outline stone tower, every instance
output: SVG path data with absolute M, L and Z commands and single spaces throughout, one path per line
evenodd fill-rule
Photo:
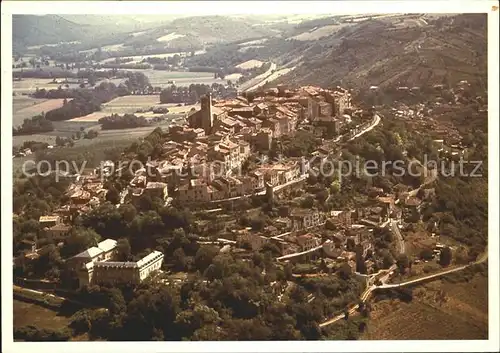
M 212 101 L 211 93 L 207 93 L 207 95 L 201 98 L 201 123 L 202 127 L 207 135 L 211 132 L 213 125 Z

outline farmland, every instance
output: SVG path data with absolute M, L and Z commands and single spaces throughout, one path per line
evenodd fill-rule
M 47 99 L 40 99 L 34 98 L 30 96 L 24 95 L 15 95 L 17 96 L 13 96 L 13 112 L 16 112 L 22 110 L 22 109 L 30 107 L 37 104 L 43 103 Z
M 17 94 L 22 94 L 33 93 L 37 89 L 47 89 L 45 90 L 57 89 L 61 84 L 52 83 L 52 79 L 42 78 L 24 78 L 20 81 L 13 81 L 13 92 Z M 67 71 L 57 68 L 52 68 L 51 66 L 50 71 L 54 76 L 54 78 L 65 78 L 65 73 Z M 74 89 L 79 88 L 79 83 L 69 83 L 67 88 Z M 123 79 L 114 79 L 109 81 L 114 83 L 117 82 L 119 83 L 123 81 Z M 68 71 L 74 73 L 78 70 L 70 70 Z
M 239 44 L 241 46 L 248 46 L 262 44 L 269 40 L 267 39 L 269 38 L 262 38 L 264 39 L 260 39 L 249 41 Z
M 157 38 L 157 41 L 162 42 L 166 42 L 179 38 L 185 37 L 185 35 L 183 34 L 177 34 L 174 32 L 175 33 L 170 33 L 159 38 Z
M 209 72 L 200 72 L 178 71 L 164 71 L 148 69 L 146 70 L 133 70 L 131 71 L 141 72 L 147 76 L 152 86 L 158 86 L 163 88 L 170 85 L 169 81 L 175 81 L 175 86 L 188 86 L 191 84 L 205 84 L 210 85 L 214 83 L 224 83 L 226 80 L 218 79 L 214 79 L 214 74 Z
M 313 30 L 306 32 L 300 34 L 289 39 L 301 41 L 310 41 L 317 40 L 324 37 L 331 36 L 342 28 L 350 26 L 349 24 L 344 24 L 340 25 L 329 25 L 313 29 Z
M 107 63 L 115 61 L 115 59 L 131 58 L 134 60 L 129 63 L 135 63 L 140 62 L 144 59 L 151 58 L 167 58 L 175 56 L 175 55 L 184 56 L 188 55 L 190 53 L 184 52 L 176 52 L 172 53 L 162 53 L 158 54 L 142 55 L 129 56 L 117 57 L 110 58 L 102 60 L 101 63 Z M 195 56 L 203 53 L 205 52 L 201 50 L 195 52 Z
M 136 95 L 134 96 L 124 96 L 116 98 L 109 102 L 102 105 L 102 110 L 82 117 L 78 117 L 70 120 L 70 122 L 97 122 L 100 118 L 114 114 L 118 114 L 135 113 L 139 110 L 147 110 L 151 107 L 164 107 L 168 108 L 170 114 L 183 114 L 189 112 L 190 109 L 194 107 L 199 107 L 197 105 L 181 106 L 179 107 L 175 104 L 160 104 L 159 96 L 155 95 Z M 139 114 L 148 117 L 153 117 L 162 115 L 164 114 L 154 114 L 149 112 Z
M 393 339 L 488 339 L 488 297 L 487 293 L 488 279 L 485 273 L 478 273 L 468 280 L 457 283 L 451 283 L 445 280 L 435 281 L 413 289 L 413 300 L 409 302 L 404 302 L 398 299 L 382 299 L 372 304 L 372 310 L 367 332 L 363 334 L 362 339 L 370 340 Z
M 47 143 L 52 145 L 55 144 L 56 136 L 58 135 L 34 134 L 32 135 L 23 135 L 13 136 L 12 139 L 13 146 L 18 146 L 22 145 L 25 141 L 34 141 Z
M 58 85 L 57 84 L 53 84 L 51 79 L 41 79 L 27 78 L 20 81 L 13 81 L 13 92 L 17 94 L 34 92 L 37 88 L 40 89 L 57 89 Z
M 250 60 L 245 62 L 244 62 L 236 66 L 238 68 L 245 69 L 245 70 L 254 68 L 259 67 L 263 65 L 263 62 L 258 60 Z
M 24 119 L 28 119 L 39 114 L 61 107 L 63 104 L 64 99 L 53 99 L 47 100 L 21 96 L 19 97 L 15 96 L 13 100 L 13 126 L 15 127 L 23 123 Z M 28 104 L 31 102 L 31 105 Z

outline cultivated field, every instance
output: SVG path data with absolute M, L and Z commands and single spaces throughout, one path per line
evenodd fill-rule
M 33 92 L 37 89 L 57 89 L 58 84 L 53 84 L 51 79 L 41 79 L 29 78 L 25 78 L 20 81 L 13 81 L 13 92 L 18 94 L 25 93 Z
M 191 53 L 185 52 L 177 52 L 173 53 L 164 53 L 145 55 L 141 55 L 129 56 L 117 57 L 121 59 L 126 58 L 131 58 L 134 60 L 128 63 L 136 63 L 140 62 L 144 59 L 149 58 L 167 58 L 175 56 L 176 54 L 182 57 L 182 56 L 186 56 L 190 54 Z M 101 63 L 107 63 L 115 61 L 115 57 L 111 58 L 110 58 L 102 60 Z M 195 55 L 197 55 L 205 53 L 205 51 L 201 50 L 195 52 Z
M 241 47 L 238 49 L 238 52 L 245 52 L 253 48 L 254 49 L 262 48 L 265 46 L 259 45 L 253 45 L 249 46 Z
M 121 44 L 117 44 L 104 46 L 101 48 L 103 51 L 117 51 L 125 48 L 124 44 L 122 43 Z
M 109 102 L 102 105 L 102 110 L 85 116 L 75 118 L 68 121 L 69 122 L 97 122 L 100 118 L 114 114 L 118 114 L 135 113 L 139 110 L 147 110 L 151 107 L 165 107 L 169 109 L 169 114 L 183 114 L 189 112 L 192 107 L 199 109 L 199 105 L 187 105 L 177 106 L 177 104 L 160 104 L 159 97 L 158 95 L 133 95 L 129 96 L 118 97 Z M 147 112 L 143 113 L 136 113 L 139 115 L 152 118 L 164 115 L 165 114 L 155 114 L 151 112 Z
M 112 111 L 116 109 L 120 110 L 128 108 L 133 109 L 141 109 L 148 108 L 152 106 L 160 105 L 160 99 L 158 95 L 132 95 L 126 96 L 118 97 L 104 104 L 103 103 L 103 108 L 109 111 Z
M 30 96 L 24 95 L 16 95 L 14 96 L 13 97 L 13 111 L 14 113 L 25 108 L 28 108 L 41 103 L 45 102 L 47 99 L 40 99 L 34 98 Z
M 345 27 L 350 26 L 349 24 L 342 24 L 340 25 L 329 25 L 317 28 L 313 30 L 299 34 L 299 35 L 290 38 L 288 39 L 292 39 L 302 41 L 308 41 L 317 40 L 324 37 L 329 36 L 335 33 L 341 29 Z
M 269 38 L 264 38 L 262 39 L 254 40 L 246 42 L 239 44 L 239 46 L 248 46 L 262 44 L 269 40 L 267 39 Z
M 157 41 L 162 42 L 166 42 L 179 38 L 185 37 L 185 35 L 181 34 L 177 34 L 174 32 L 172 33 L 170 33 L 159 38 L 157 38 Z
M 257 67 L 261 67 L 263 64 L 263 62 L 258 60 L 248 60 L 250 61 L 243 62 L 236 66 L 237 68 L 246 69 L 244 70 L 251 69 Z
M 367 330 L 363 335 L 362 339 L 370 340 L 399 339 L 409 340 L 416 339 L 488 339 L 488 308 L 487 277 L 483 274 L 476 274 L 469 282 L 451 283 L 444 280 L 436 281 L 417 287 L 413 289 L 413 300 L 409 302 L 403 302 L 398 299 L 386 299 L 373 303 Z
M 43 112 L 47 112 L 54 109 L 61 107 L 63 104 L 64 99 L 37 100 L 33 98 L 28 99 L 23 98 L 18 100 L 17 107 L 18 109 L 16 109 L 16 97 L 14 97 L 13 118 L 13 126 L 17 126 L 22 124 L 24 120 L 30 118 L 39 114 Z M 32 100 L 32 105 L 26 106 L 30 99 Z M 20 105 L 26 107 L 19 109 Z
M 209 72 L 200 72 L 178 71 L 171 71 L 155 70 L 149 69 L 147 70 L 131 70 L 129 71 L 141 72 L 145 74 L 148 78 L 152 86 L 166 87 L 171 85 L 170 81 L 175 81 L 175 86 L 188 86 L 191 84 L 202 84 L 211 85 L 214 83 L 224 83 L 227 81 L 219 78 L 214 80 L 214 74 Z
M 32 134 L 34 135 L 27 135 L 13 136 L 12 139 L 13 146 L 18 146 L 22 145 L 25 141 L 32 141 L 48 143 L 49 145 L 53 145 L 55 144 L 56 136 L 58 135 Z
M 225 76 L 224 80 L 228 81 L 229 80 L 233 81 L 234 82 L 238 81 L 238 79 L 243 75 L 239 73 L 234 73 L 226 76 Z

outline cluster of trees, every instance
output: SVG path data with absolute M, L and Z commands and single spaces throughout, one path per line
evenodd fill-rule
M 39 89 L 37 88 L 35 92 L 31 96 L 35 98 L 46 99 L 64 99 L 73 98 L 75 94 L 76 93 L 72 90 L 67 89 L 63 89 L 59 85 L 58 89 L 56 89 L 46 90 L 45 88 Z
M 38 328 L 32 325 L 22 327 L 14 329 L 14 338 L 17 340 L 40 342 L 45 341 L 51 342 L 58 341 L 68 341 L 72 335 L 72 331 L 68 328 L 64 328 L 60 330 Z
M 147 63 L 105 63 L 103 64 L 97 64 L 96 67 L 98 69 L 104 68 L 105 69 L 126 69 L 141 70 L 150 69 L 151 65 Z
M 184 103 L 193 104 L 197 102 L 201 96 L 202 96 L 212 91 L 210 85 L 200 84 L 191 84 L 189 87 L 172 85 L 162 90 L 160 94 L 160 101 L 162 104 L 169 103 Z
M 285 136 L 278 140 L 276 139 L 273 140 L 270 152 L 270 157 L 275 158 L 281 154 L 286 157 L 294 157 L 309 156 L 319 145 L 318 141 L 316 137 L 313 133 L 306 131 L 301 130 L 296 133 L 293 137 L 289 136 Z
M 19 152 L 26 149 L 30 149 L 33 153 L 47 149 L 49 145 L 48 143 L 36 141 L 24 141 L 22 145 L 20 146 L 13 146 L 13 153 L 14 155 Z
M 162 131 L 161 127 L 157 127 L 154 131 L 145 138 L 139 142 L 134 142 L 126 149 L 127 157 L 130 161 L 136 158 L 144 162 L 148 160 L 149 155 L 153 160 L 161 156 L 162 152 L 162 142 L 166 139 L 166 134 Z
M 74 315 L 70 326 L 76 334 L 87 332 L 92 339 L 121 340 L 277 340 L 323 339 L 318 323 L 328 316 L 341 310 L 359 295 L 362 285 L 349 275 L 345 278 L 339 275 L 326 279 L 305 279 L 292 286 L 281 302 L 275 296 L 288 287 L 287 276 L 291 278 L 291 271 L 276 266 L 268 253 L 255 253 L 250 262 L 233 257 L 229 254 L 220 254 L 213 247 L 201 247 L 196 251 L 192 265 L 198 272 L 194 273 L 180 286 L 167 286 L 149 280 L 134 288 L 127 286 L 121 288 L 93 287 L 84 288 L 80 295 L 95 304 L 107 307 L 109 311 L 97 310 L 83 310 Z M 183 259 L 178 249 L 174 254 L 174 258 Z M 309 303 L 310 292 L 316 297 Z
M 438 222 L 440 234 L 448 236 L 469 246 L 470 248 L 470 257 L 473 261 L 477 255 L 484 249 L 487 243 L 488 233 L 488 201 L 487 182 L 486 178 L 455 178 L 440 178 L 437 183 L 436 188 L 436 198 L 423 212 L 423 220 L 431 223 Z
M 183 86 L 178 86 L 172 85 L 162 90 L 160 97 L 160 101 L 162 104 L 167 103 L 182 103 L 193 104 L 199 101 L 201 97 L 207 94 L 207 93 L 211 93 L 214 97 L 224 97 L 228 95 L 228 90 L 224 84 L 213 83 L 212 85 L 198 84 L 192 84 L 187 87 Z
M 79 116 L 83 116 L 92 113 L 101 109 L 101 104 L 108 102 L 118 96 L 122 96 L 142 91 L 150 87 L 149 80 L 144 74 L 134 72 L 129 74 L 125 84 L 117 86 L 112 83 L 107 82 L 103 82 L 93 90 L 75 90 L 72 95 L 73 99 L 65 104 L 61 107 L 50 111 L 46 113 L 46 119 L 54 121 L 68 120 Z
M 113 114 L 110 116 L 104 117 L 99 119 L 98 121 L 101 126 L 103 130 L 118 129 L 124 129 L 128 128 L 143 127 L 149 125 L 148 121 L 142 116 L 137 116 L 133 114 L 124 114 L 122 117 L 117 114 Z
M 166 58 L 158 57 L 149 57 L 145 59 L 142 60 L 142 63 L 145 63 L 152 64 L 154 70 L 169 70 L 180 65 L 182 61 L 181 56 L 177 54 L 174 55 Z
M 46 115 L 42 113 L 42 114 L 36 116 L 30 119 L 25 119 L 22 125 L 16 128 L 13 128 L 13 136 L 20 135 L 27 135 L 36 134 L 40 133 L 53 131 L 54 129 L 53 125 Z
M 66 104 L 59 108 L 50 111 L 46 113 L 46 119 L 53 121 L 57 121 L 68 120 L 77 117 L 87 115 L 100 110 L 101 104 L 102 104 L 111 100 L 117 96 L 116 91 L 116 87 L 114 84 L 102 83 L 93 90 L 82 90 L 75 92 L 74 98 Z

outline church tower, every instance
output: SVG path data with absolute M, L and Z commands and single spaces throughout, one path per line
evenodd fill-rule
M 201 98 L 201 123 L 202 127 L 205 131 L 205 134 L 210 134 L 214 124 L 213 120 L 212 105 L 212 98 L 210 93 L 207 93 L 207 95 Z

